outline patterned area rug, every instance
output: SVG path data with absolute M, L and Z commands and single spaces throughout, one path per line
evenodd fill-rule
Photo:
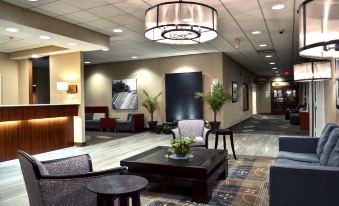
M 229 166 L 228 177 L 226 180 L 215 182 L 216 186 L 213 192 L 211 201 L 207 204 L 201 204 L 190 202 L 190 197 L 177 194 L 156 193 L 147 191 L 142 193 L 142 204 L 148 206 L 193 206 L 195 205 L 204 206 L 208 205 L 213 206 L 265 206 L 269 205 L 268 188 L 269 172 L 269 168 L 273 159 L 274 158 L 268 157 L 246 156 L 239 156 L 237 160 L 229 160 Z
M 92 145 L 105 142 L 130 136 L 137 134 L 135 133 L 117 132 L 102 132 L 90 131 L 86 131 L 86 145 Z

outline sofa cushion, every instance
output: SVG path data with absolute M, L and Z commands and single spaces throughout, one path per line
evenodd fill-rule
M 178 122 L 178 127 L 181 135 L 185 137 L 196 137 L 200 136 L 200 138 L 203 134 L 204 126 L 204 121 L 202 120 L 182 120 Z
M 316 154 L 312 154 L 298 153 L 283 151 L 279 151 L 277 155 L 277 159 L 286 159 L 298 161 L 307 162 L 315 163 L 319 163 L 320 161 Z
M 93 113 L 93 120 L 100 120 L 101 118 L 105 118 L 106 117 L 105 113 Z
M 327 166 L 328 162 L 329 159 L 331 155 L 333 150 L 337 143 L 339 138 L 339 128 L 334 128 L 336 129 L 333 129 L 329 136 L 328 141 L 326 143 L 324 147 L 323 152 L 320 158 L 320 164 L 323 166 Z
M 194 146 L 200 146 L 205 145 L 205 139 L 202 137 L 195 137 L 196 142 L 193 144 L 191 145 Z
M 93 120 L 93 113 L 85 113 L 85 120 Z
M 318 158 L 320 158 L 323 152 L 324 147 L 326 143 L 328 140 L 330 134 L 334 128 L 339 127 L 335 124 L 331 123 L 327 123 L 323 130 L 322 131 L 321 136 L 320 134 L 320 139 L 319 139 L 316 151 Z
M 293 160 L 281 158 L 282 159 L 276 159 L 275 162 L 283 164 L 296 165 L 320 165 L 320 163 L 309 162 L 305 162 Z
M 339 141 L 338 141 L 335 147 L 332 152 L 328 162 L 327 166 L 330 166 L 339 167 Z

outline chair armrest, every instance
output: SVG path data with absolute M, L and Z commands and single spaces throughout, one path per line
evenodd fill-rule
M 48 173 L 52 175 L 73 174 L 86 173 L 91 172 L 93 171 L 92 166 L 91 158 L 88 154 L 84 154 L 82 155 L 76 156 L 58 159 L 45 161 L 41 161 L 41 162 L 45 167 L 47 169 Z
M 172 129 L 171 131 L 173 138 L 174 139 L 180 137 L 180 134 L 178 126 L 177 128 Z
M 205 139 L 205 147 L 208 148 L 208 138 L 211 131 L 212 130 L 206 127 L 204 127 L 203 132 L 203 136 Z
M 277 163 L 273 163 L 270 169 L 270 178 L 269 180 L 270 184 L 269 188 L 270 202 L 270 206 L 307 206 L 330 205 L 339 205 L 339 197 L 337 194 L 337 187 L 339 180 L 339 167 L 331 167 L 312 165 L 294 165 Z
M 317 145 L 319 138 L 307 137 L 299 136 L 289 137 L 285 136 L 281 136 L 279 139 L 279 151 L 284 151 L 300 153 L 314 153 L 315 155 L 316 151 Z
M 96 205 L 96 193 L 90 192 L 87 188 L 87 184 L 101 177 L 120 174 L 120 172 L 126 170 L 126 167 L 119 167 L 121 168 L 116 168 L 99 172 L 93 172 L 88 174 L 76 175 L 66 176 L 68 175 L 58 176 L 52 176 L 48 175 L 39 180 L 39 185 L 41 190 L 41 194 L 42 198 L 46 205 L 76 205 L 92 205 Z

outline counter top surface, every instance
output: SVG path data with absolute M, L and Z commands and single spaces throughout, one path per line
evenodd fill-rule
M 34 107 L 49 106 L 72 106 L 76 105 L 76 106 L 80 104 L 22 104 L 20 105 L 0 105 L 0 108 L 15 107 Z

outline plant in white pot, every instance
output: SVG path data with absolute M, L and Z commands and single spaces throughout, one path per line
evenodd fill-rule
M 154 129 L 158 122 L 156 121 L 154 121 L 154 114 L 157 109 L 158 109 L 159 105 L 158 98 L 162 93 L 162 92 L 159 93 L 155 96 L 150 96 L 147 91 L 143 90 L 144 93 L 146 97 L 147 98 L 143 101 L 142 106 L 146 108 L 149 113 L 151 117 L 151 121 L 148 121 L 148 124 L 151 131 L 154 131 Z
M 231 102 L 232 100 L 232 95 L 227 91 L 225 91 L 222 85 L 218 83 L 214 83 L 210 92 L 206 95 L 200 92 L 195 93 L 195 97 L 196 99 L 200 99 L 207 102 L 210 106 L 214 114 L 214 121 L 210 123 L 211 128 L 212 130 L 219 129 L 220 125 L 220 121 L 217 121 L 217 114 L 221 109 L 226 102 Z

